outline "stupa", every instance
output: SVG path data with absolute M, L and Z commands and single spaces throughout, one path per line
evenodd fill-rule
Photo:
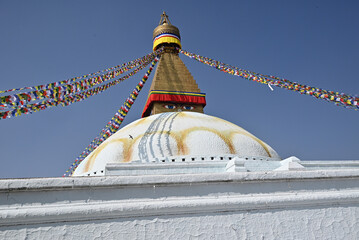
M 141 118 L 129 124 L 107 139 L 78 166 L 72 177 L 60 178 L 0 179 L 0 239 L 235 239 L 359 239 L 359 161 L 302 161 L 295 157 L 281 159 L 274 149 L 247 131 L 232 123 L 203 113 L 206 104 L 205 96 L 177 54 L 181 44 L 179 30 L 170 23 L 167 15 L 163 13 L 160 23 L 154 30 L 153 49 L 163 49 Z
M 77 168 L 72 176 L 95 176 L 113 174 L 121 174 L 121 169 L 130 167 L 139 168 L 132 174 L 176 173 L 189 173 L 206 171 L 219 172 L 225 171 L 229 161 L 240 158 L 244 160 L 254 160 L 261 161 L 264 168 L 272 170 L 281 166 L 279 155 L 267 144 L 239 126 L 219 118 L 202 113 L 206 104 L 205 95 L 201 91 L 193 77 L 178 55 L 181 45 L 179 28 L 172 25 L 167 15 L 163 12 L 159 25 L 153 30 L 153 50 L 163 49 L 149 92 L 146 104 L 143 110 L 142 118 L 121 129 L 104 142 L 83 161 Z M 262 167 L 255 167 L 259 163 L 254 164 L 249 161 L 242 161 L 240 169 L 244 171 L 259 171 Z M 194 163 L 198 166 L 193 170 L 189 164 L 185 171 L 182 166 L 179 171 L 175 171 L 179 163 L 189 163 Z M 143 169 L 142 164 L 152 164 L 150 170 Z M 213 163 L 217 163 L 218 167 L 213 167 Z

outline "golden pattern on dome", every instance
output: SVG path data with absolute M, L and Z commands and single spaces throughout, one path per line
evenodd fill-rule
M 138 154 L 140 147 L 140 142 L 146 138 L 151 140 L 147 142 L 150 147 L 154 145 L 161 148 L 170 148 L 172 152 L 165 155 L 169 157 L 184 155 L 193 155 L 193 150 L 199 146 L 193 146 L 190 142 L 197 141 L 198 135 L 203 136 L 210 136 L 217 139 L 214 143 L 217 145 L 223 144 L 222 151 L 217 154 L 226 154 L 243 155 L 243 150 L 237 143 L 239 136 L 245 138 L 247 142 L 258 147 L 265 157 L 277 157 L 272 155 L 268 145 L 250 133 L 234 124 L 218 118 L 205 115 L 195 115 L 183 113 L 162 114 L 163 118 L 157 128 L 149 130 L 152 124 L 162 116 L 158 116 L 154 121 L 153 118 L 143 118 L 118 132 L 121 136 L 114 135 L 99 146 L 86 160 L 83 172 L 91 171 L 98 157 L 107 149 L 109 145 L 114 145 L 113 147 L 122 151 L 115 153 L 118 158 L 115 162 L 130 162 L 135 160 L 148 161 L 148 159 L 140 159 Z M 175 118 L 177 122 L 190 121 L 191 118 L 198 121 L 203 121 L 204 125 L 199 127 L 197 123 L 192 126 L 185 126 L 181 129 L 173 128 L 168 128 L 168 121 Z M 166 146 L 165 138 L 171 139 L 174 143 L 170 146 Z M 206 145 L 209 139 L 202 139 L 201 145 Z M 141 127 L 146 130 L 137 132 L 134 130 Z M 225 126 L 224 129 L 217 129 L 217 126 Z M 150 157 L 162 157 L 156 156 L 146 153 Z M 132 138 L 128 137 L 130 133 Z

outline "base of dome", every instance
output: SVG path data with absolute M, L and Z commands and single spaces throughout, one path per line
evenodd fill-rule
M 188 155 L 184 156 L 168 157 L 161 159 L 153 159 L 147 162 L 140 161 L 140 160 L 127 163 L 107 163 L 104 169 L 98 170 L 95 172 L 86 172 L 80 176 L 132 176 L 155 175 L 189 174 L 210 173 L 239 172 L 261 172 L 281 170 L 301 170 L 300 160 L 294 157 L 283 160 L 276 158 L 254 157 L 240 157 L 236 155 L 226 154 L 228 155 L 214 156 L 192 156 Z M 290 167 L 288 163 L 293 163 L 297 164 L 295 169 Z

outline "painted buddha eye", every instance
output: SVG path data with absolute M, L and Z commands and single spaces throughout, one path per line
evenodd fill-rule
M 192 106 L 183 106 L 182 108 L 185 110 L 192 110 L 195 108 Z
M 172 104 L 171 104 L 164 105 L 165 108 L 170 109 L 175 109 L 176 107 L 176 106 Z

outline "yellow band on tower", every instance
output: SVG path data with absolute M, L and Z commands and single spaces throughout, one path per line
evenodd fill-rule
M 172 43 L 177 44 L 181 49 L 181 44 L 180 40 L 174 37 L 168 36 L 164 37 L 160 37 L 160 38 L 154 40 L 153 45 L 153 51 L 155 51 L 156 47 L 161 44 L 164 43 Z

